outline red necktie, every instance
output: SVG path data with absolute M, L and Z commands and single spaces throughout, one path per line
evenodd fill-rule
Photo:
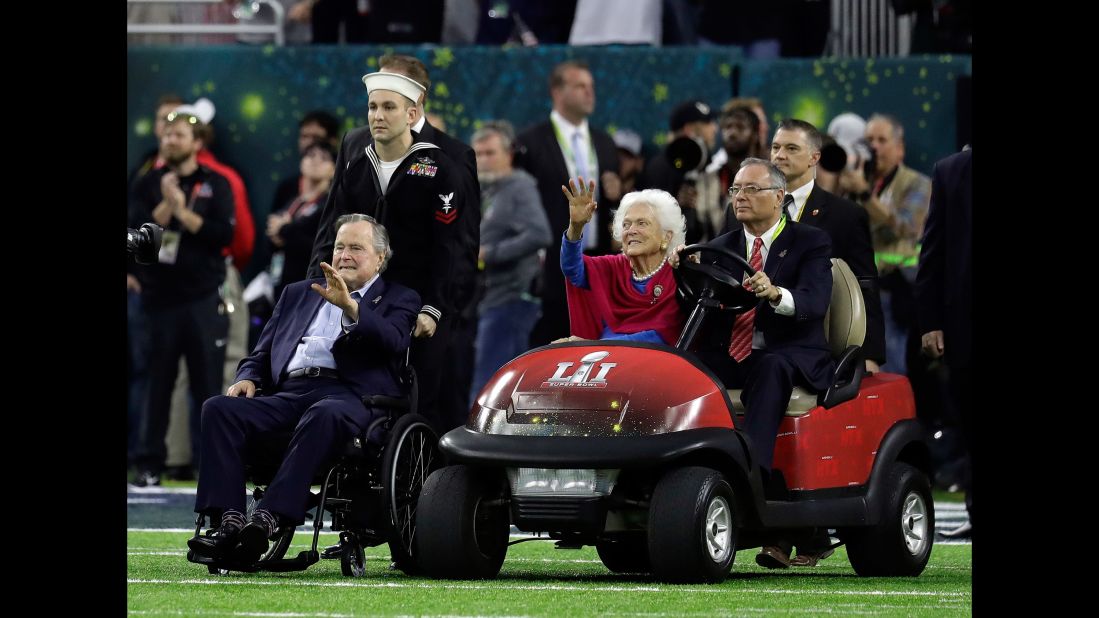
M 737 316 L 733 328 L 728 353 L 738 363 L 744 360 L 752 352 L 752 344 L 754 324 L 756 310 L 754 307 L 748 311 Z M 763 243 L 762 239 L 757 237 L 754 241 L 752 252 L 749 263 L 752 268 L 757 271 L 762 270 L 763 264 L 761 249 Z M 748 288 L 747 283 L 743 287 Z

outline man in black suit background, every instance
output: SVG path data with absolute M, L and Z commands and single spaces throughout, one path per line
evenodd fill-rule
M 609 225 L 621 194 L 618 157 L 614 141 L 606 132 L 588 126 L 588 118 L 595 108 L 595 89 L 592 75 L 585 61 L 569 60 L 555 66 L 550 76 L 549 85 L 553 106 L 549 119 L 527 129 L 517 136 L 515 166 L 524 169 L 536 178 L 542 202 L 552 230 L 564 229 L 569 223 L 569 207 L 561 188 L 569 178 L 597 179 L 596 199 L 600 207 L 584 232 L 586 253 L 594 256 L 611 252 L 611 237 Z M 543 316 L 533 329 L 530 342 L 533 348 L 556 339 L 569 336 L 569 322 L 563 275 L 555 256 L 559 255 L 561 238 L 558 234 L 546 252 L 549 258 L 544 261 L 541 290 Z
M 972 149 L 950 156 L 936 163 L 933 169 L 930 205 L 921 242 L 922 246 L 915 285 L 915 295 L 923 352 L 932 358 L 944 358 L 948 368 L 948 390 L 958 412 L 963 440 L 967 451 L 971 454 L 973 433 L 972 414 L 972 254 L 973 221 L 972 198 Z M 972 534 L 972 494 L 970 466 L 963 478 L 969 520 L 957 529 L 943 534 L 946 538 L 970 538 Z
M 832 241 L 832 257 L 843 259 L 859 280 L 865 301 L 867 317 L 867 332 L 863 348 L 867 372 L 877 372 L 885 360 L 885 328 L 878 287 L 878 282 L 867 212 L 854 203 L 815 185 L 815 172 L 819 162 L 822 140 L 819 130 L 808 122 L 796 119 L 785 119 L 778 125 L 771 147 L 771 160 L 784 174 L 787 180 L 787 195 L 785 207 L 793 220 L 820 228 L 828 233 Z

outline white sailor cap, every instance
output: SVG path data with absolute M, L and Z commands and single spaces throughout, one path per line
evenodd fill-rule
M 414 80 L 403 75 L 385 72 L 375 72 L 363 76 L 362 80 L 368 91 L 368 94 L 376 90 L 388 90 L 403 95 L 414 103 L 418 102 L 420 95 L 426 92 L 426 88 Z

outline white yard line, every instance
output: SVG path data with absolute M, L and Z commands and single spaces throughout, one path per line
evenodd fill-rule
M 308 614 L 303 614 L 298 611 L 199 611 L 191 609 L 184 610 L 178 609 L 176 611 L 131 609 L 125 613 L 134 616 L 272 616 L 279 617 L 314 616 L 320 618 L 353 618 L 355 614 L 325 614 L 318 611 Z
M 141 494 L 176 494 L 197 495 L 197 487 L 163 487 L 159 486 L 145 487 L 138 487 L 128 484 L 127 489 L 128 493 Z
M 893 591 L 883 590 L 847 591 L 820 589 L 793 590 L 758 588 L 702 588 L 682 586 L 596 586 L 588 587 L 556 584 L 532 586 L 510 585 L 506 582 L 498 581 L 492 584 L 414 583 L 383 582 L 371 583 L 349 582 L 306 582 L 282 580 L 276 581 L 252 579 L 245 580 L 213 579 L 200 580 L 194 579 L 175 580 L 161 579 L 127 579 L 128 584 L 231 585 L 284 586 L 347 588 L 400 588 L 423 589 L 486 590 L 518 590 L 534 592 L 556 591 L 563 592 L 677 592 L 718 593 L 727 594 L 731 592 L 788 595 L 813 595 L 907 597 L 972 597 L 970 592 Z

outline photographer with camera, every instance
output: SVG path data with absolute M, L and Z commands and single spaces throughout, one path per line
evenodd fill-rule
M 905 150 L 903 126 L 894 116 L 874 113 L 866 124 L 865 137 L 871 156 L 861 162 L 860 173 L 845 173 L 841 180 L 852 194 L 855 201 L 865 208 L 869 217 L 876 262 L 880 278 L 882 307 L 885 314 L 887 359 L 885 368 L 896 373 L 907 374 L 906 349 L 909 332 L 914 326 L 912 285 L 915 277 L 919 251 L 919 241 L 929 206 L 931 182 L 927 176 L 903 164 Z
M 688 100 L 677 105 L 672 111 L 669 118 L 671 137 L 666 147 L 646 163 L 640 187 L 661 189 L 676 197 L 686 220 L 686 243 L 691 244 L 707 241 L 718 234 L 724 219 L 724 199 L 716 171 L 705 170 L 716 147 L 717 124 L 711 108 L 704 102 L 697 100 Z
M 149 391 L 138 434 L 136 453 L 137 476 L 135 486 L 158 485 L 166 454 L 165 441 L 171 397 L 181 356 L 185 358 L 190 376 L 191 396 L 199 402 L 220 393 L 228 324 L 228 318 L 217 291 L 227 275 L 222 249 L 232 240 L 235 207 L 228 181 L 197 163 L 196 156 L 203 143 L 197 131 L 198 118 L 186 113 L 173 112 L 166 117 L 167 124 L 161 139 L 161 151 L 167 165 L 146 174 L 135 184 L 128 212 L 131 227 L 151 220 L 164 229 L 154 264 L 129 264 L 127 273 L 137 279 L 149 328 Z

